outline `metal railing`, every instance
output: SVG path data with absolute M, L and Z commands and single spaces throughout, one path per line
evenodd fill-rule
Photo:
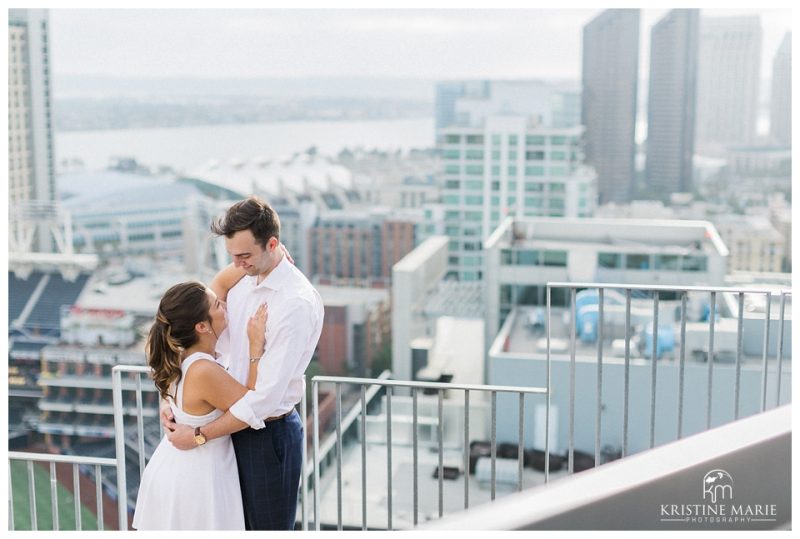
M 464 509 L 470 509 L 470 395 L 479 394 L 472 402 L 473 409 L 479 399 L 489 397 L 491 412 L 490 442 L 491 446 L 491 500 L 495 501 L 497 488 L 497 456 L 498 393 L 517 394 L 519 406 L 516 490 L 522 490 L 525 430 L 525 396 L 531 394 L 545 396 L 544 461 L 544 483 L 550 480 L 552 372 L 551 333 L 551 289 L 566 288 L 570 290 L 569 403 L 567 470 L 571 475 L 575 470 L 575 428 L 577 311 L 576 296 L 578 289 L 598 289 L 597 383 L 594 450 L 595 467 L 601 463 L 601 419 L 604 360 L 604 291 L 610 289 L 625 290 L 625 337 L 622 456 L 629 456 L 629 429 L 631 350 L 631 302 L 635 291 L 654 292 L 652 313 L 653 329 L 650 371 L 649 446 L 655 447 L 656 393 L 658 386 L 658 342 L 659 292 L 674 292 L 680 295 L 681 329 L 677 402 L 677 440 L 684 437 L 684 392 L 685 388 L 687 299 L 689 293 L 709 294 L 708 345 L 706 428 L 711 428 L 711 419 L 717 294 L 731 293 L 738 296 L 737 329 L 737 348 L 733 391 L 735 420 L 739 418 L 741 371 L 743 356 L 742 342 L 745 294 L 764 295 L 766 305 L 764 327 L 760 408 L 762 412 L 768 408 L 767 389 L 772 293 L 766 290 L 711 287 L 669 287 L 590 283 L 548 283 L 546 329 L 547 336 L 546 379 L 545 387 L 527 387 L 398 381 L 386 379 L 387 373 L 376 379 L 317 376 L 312 379 L 312 411 L 313 419 L 312 458 L 308 459 L 304 439 L 300 493 L 300 520 L 303 531 L 309 529 L 309 488 L 314 487 L 314 529 L 322 528 L 321 494 L 323 489 L 320 475 L 325 465 L 336 466 L 337 529 L 343 529 L 343 441 L 348 436 L 356 434 L 361 443 L 361 529 L 368 528 L 367 477 L 366 463 L 368 406 L 383 392 L 385 399 L 386 429 L 386 477 L 387 529 L 397 529 L 393 520 L 393 440 L 392 401 L 399 407 L 411 395 L 411 443 L 413 454 L 413 527 L 419 525 L 420 496 L 419 465 L 419 392 L 427 390 L 435 394 L 436 418 L 429 423 L 436 428 L 436 442 L 430 448 L 438 450 L 438 517 L 444 516 L 444 413 L 445 391 L 463 391 L 463 401 L 448 396 L 447 402 L 463 406 Z M 9 453 L 9 459 L 27 461 L 30 475 L 34 461 L 51 461 L 51 487 L 56 487 L 54 467 L 56 462 L 72 463 L 75 483 L 79 465 L 95 465 L 98 491 L 98 521 L 102 521 L 102 466 L 115 467 L 119 526 L 127 530 L 129 507 L 126 474 L 126 444 L 137 448 L 139 477 L 143 474 L 146 463 L 142 376 L 151 373 L 148 366 L 120 366 L 113 367 L 112 374 L 116 459 L 17 453 Z M 321 440 L 319 394 L 321 384 L 335 384 L 335 431 L 325 441 Z M 776 360 L 775 407 L 781 403 L 781 380 L 783 372 L 785 310 L 790 291 L 780 291 L 780 310 Z M 135 429 L 125 429 L 124 416 L 132 414 L 123 407 L 123 391 L 136 391 Z M 358 402 L 346 415 L 342 409 L 342 386 L 358 387 Z M 308 418 L 305 391 L 301 402 L 302 416 Z M 35 493 L 31 493 L 31 512 L 35 516 Z M 134 374 L 135 380 L 122 380 L 123 373 Z M 9 481 L 9 503 L 12 503 L 12 487 Z M 15 526 L 10 512 L 10 527 Z
M 28 494 L 30 509 L 31 530 L 38 531 L 37 505 L 34 472 L 34 462 L 49 462 L 50 472 L 51 515 L 54 531 L 60 530 L 57 489 L 58 485 L 56 473 L 56 463 L 72 464 L 73 493 L 76 530 L 82 530 L 80 483 L 80 466 L 93 466 L 95 471 L 96 489 L 96 503 L 98 530 L 104 530 L 103 515 L 102 467 L 117 467 L 117 459 L 19 452 L 8 452 L 9 462 L 9 530 L 16 530 L 13 502 L 13 494 L 11 462 L 16 461 L 26 462 L 27 466 L 28 486 Z M 121 529 L 125 529 L 127 524 L 120 521 Z
M 689 293 L 709 294 L 707 391 L 706 406 L 706 429 L 711 429 L 712 392 L 713 388 L 715 329 L 717 294 L 734 294 L 738 299 L 737 328 L 737 344 L 733 393 L 734 421 L 739 419 L 740 386 L 743 355 L 744 294 L 764 295 L 765 299 L 764 335 L 762 354 L 761 413 L 767 409 L 768 354 L 772 295 L 776 292 L 765 289 L 685 286 L 665 286 L 595 283 L 551 282 L 546 287 L 546 316 L 545 327 L 547 343 L 547 386 L 551 386 L 552 372 L 551 343 L 552 289 L 566 289 L 570 291 L 569 304 L 570 313 L 569 376 L 568 471 L 573 474 L 575 445 L 575 392 L 577 311 L 576 296 L 579 289 L 598 290 L 598 311 L 596 356 L 597 362 L 597 378 L 595 429 L 595 466 L 600 465 L 600 443 L 603 378 L 604 326 L 604 290 L 625 290 L 625 337 L 622 458 L 629 454 L 630 375 L 631 371 L 631 305 L 633 293 L 637 291 L 653 292 L 652 343 L 650 373 L 651 391 L 649 425 L 649 448 L 655 447 L 656 400 L 658 365 L 658 340 L 659 292 L 679 293 L 681 302 L 679 372 L 676 400 L 677 416 L 677 440 L 683 437 L 686 348 L 687 297 Z M 780 404 L 781 381 L 784 350 L 784 330 L 786 298 L 792 295 L 790 289 L 777 292 L 780 298 L 779 336 L 777 340 L 776 393 L 775 408 Z M 550 460 L 549 436 L 545 454 L 545 482 L 549 480 Z M 551 393 L 547 393 L 548 409 L 545 430 L 549 432 Z
M 378 388 L 386 388 L 386 423 L 387 529 L 393 530 L 392 511 L 393 492 L 392 484 L 392 395 L 395 387 L 410 390 L 412 402 L 413 499 L 413 526 L 419 525 L 419 449 L 418 428 L 419 424 L 418 395 L 419 390 L 434 390 L 437 396 L 438 502 L 439 518 L 444 514 L 443 481 L 444 476 L 443 451 L 444 428 L 443 415 L 444 391 L 464 391 L 464 451 L 463 455 L 464 473 L 464 509 L 470 508 L 469 493 L 470 446 L 469 424 L 470 392 L 488 393 L 491 397 L 491 499 L 495 500 L 497 483 L 497 441 L 496 437 L 497 415 L 497 393 L 512 393 L 518 395 L 520 409 L 519 422 L 518 463 L 518 490 L 522 490 L 524 425 L 524 398 L 526 394 L 547 395 L 547 388 L 454 384 L 450 383 L 420 382 L 338 377 L 315 376 L 312 380 L 312 408 L 314 429 L 313 436 L 314 488 L 314 521 L 316 531 L 321 529 L 320 472 L 319 389 L 321 383 L 335 383 L 336 406 L 335 439 L 336 444 L 337 530 L 343 530 L 342 463 L 343 450 L 342 415 L 342 385 L 352 385 L 360 387 L 361 493 L 362 510 L 361 527 L 366 531 L 368 511 L 366 482 L 367 472 L 366 457 L 367 385 L 374 396 Z M 354 417 L 352 412 L 348 419 L 350 425 Z
M 126 457 L 126 444 L 124 428 L 123 399 L 122 393 L 123 389 L 122 376 L 123 372 L 135 374 L 136 413 L 137 442 L 139 469 L 139 477 L 142 477 L 145 466 L 145 446 L 142 398 L 142 386 L 141 381 L 142 375 L 149 375 L 152 368 L 145 366 L 129 366 L 119 365 L 112 368 L 112 393 L 114 412 L 115 444 L 116 448 L 118 506 L 121 529 L 127 529 L 128 502 L 127 495 Z

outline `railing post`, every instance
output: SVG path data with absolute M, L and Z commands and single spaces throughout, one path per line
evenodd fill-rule
M 104 531 L 104 525 L 103 497 L 102 478 L 102 471 L 100 465 L 96 465 L 95 468 L 96 485 L 95 483 L 96 493 L 96 498 L 97 502 L 96 506 L 98 518 L 97 519 L 99 531 Z
M 629 400 L 630 378 L 630 341 L 631 337 L 630 333 L 631 317 L 631 289 L 626 289 L 625 337 L 624 391 L 623 408 L 623 438 L 622 457 L 627 456 L 628 452 L 628 437 L 629 415 Z
M 313 454 L 314 478 L 314 516 L 315 530 L 320 532 L 320 520 L 321 516 L 320 503 L 320 478 L 319 445 L 320 428 L 319 421 L 319 384 L 316 380 L 312 379 L 312 394 L 313 398 L 312 402 L 313 414 L 313 444 L 312 448 Z
M 602 409 L 603 356 L 603 343 L 604 335 L 603 331 L 604 317 L 604 290 L 602 287 L 598 289 L 598 324 L 597 347 L 597 379 L 595 441 L 595 466 L 600 466 L 601 429 L 602 421 L 601 415 Z
M 307 423 L 308 412 L 307 407 L 306 378 L 305 373 L 302 378 L 303 382 L 302 386 L 303 390 L 301 397 L 301 407 L 303 430 L 302 455 L 301 494 L 301 530 L 308 531 L 308 475 L 307 444 L 308 440 Z
M 8 490 L 9 496 L 8 501 L 9 513 L 8 511 L 9 519 L 9 530 L 14 532 L 15 527 L 13 501 L 12 472 L 11 459 L 9 459 L 8 464 Z
M 707 381 L 707 406 L 706 429 L 711 429 L 712 400 L 713 378 L 714 350 L 714 337 L 715 329 L 716 307 L 716 292 L 712 291 L 710 295 L 709 328 L 709 340 Z
M 786 291 L 781 291 L 780 314 L 780 321 L 778 343 L 777 364 L 776 397 L 776 407 L 780 405 L 780 391 L 781 387 L 782 365 L 784 345 L 785 306 L 787 293 Z
M 73 488 L 74 504 L 76 527 L 76 531 L 81 531 L 82 527 L 82 521 L 80 497 L 79 468 L 78 464 L 73 464 L 72 468 L 73 470 Z
M 653 329 L 651 363 L 651 403 L 650 426 L 650 448 L 652 449 L 655 444 L 655 431 L 656 409 L 657 375 L 658 347 L 658 318 L 659 294 L 657 290 L 654 294 L 653 321 Z
M 413 523 L 416 528 L 418 521 L 419 495 L 418 490 L 418 403 L 417 388 L 412 388 L 412 426 L 413 454 Z
M 552 387 L 551 358 L 551 288 L 549 284 L 546 287 L 546 317 L 545 321 L 546 331 L 546 360 L 547 382 L 546 410 L 545 417 L 545 484 L 549 483 L 549 475 L 550 461 L 549 457 L 550 451 L 550 416 Z
M 464 471 L 464 507 L 466 510 L 469 506 L 469 486 L 470 464 L 469 430 L 469 390 L 465 390 L 464 395 Z
M 743 344 L 743 324 L 744 302 L 744 294 L 740 292 L 738 295 L 738 301 L 739 307 L 738 312 L 737 335 L 737 350 L 735 372 L 734 399 L 734 419 L 739 420 L 739 411 L 741 367 Z
M 497 408 L 496 399 L 497 395 L 496 391 L 492 391 L 491 394 L 491 500 L 494 501 L 496 494 L 496 469 L 497 447 L 496 441 L 497 419 Z
M 56 464 L 55 462 L 50 462 L 50 479 L 51 501 L 51 507 L 53 527 L 54 531 L 58 531 L 60 529 L 59 522 L 57 489 Z
M 125 459 L 124 426 L 121 371 L 119 366 L 112 367 L 112 390 L 114 414 L 116 455 L 117 495 L 119 530 L 128 530 L 127 507 L 126 464 Z M 99 514 L 97 520 L 102 520 L 102 514 Z M 98 474 L 97 480 L 100 484 L 100 477 Z
M 139 477 L 141 478 L 144 472 L 145 464 L 144 422 L 143 413 L 143 403 L 141 377 L 141 373 L 136 373 L 136 388 L 135 393 L 137 423 L 137 444 L 139 455 Z
M 761 406 L 760 411 L 764 412 L 766 408 L 768 361 L 768 353 L 770 326 L 771 310 L 771 292 L 765 292 L 765 318 L 762 363 L 762 377 L 761 400 Z
M 342 416 L 341 383 L 335 383 L 336 407 L 336 436 L 337 458 L 337 528 L 340 532 L 343 528 L 342 513 L 342 432 L 341 428 Z
M 367 527 L 367 515 L 366 472 L 367 468 L 366 463 L 366 448 L 367 444 L 366 435 L 366 398 L 365 400 L 366 387 L 362 384 L 360 388 L 361 420 L 361 426 L 360 430 L 361 438 L 361 445 L 362 467 L 361 473 L 362 487 L 362 530 L 366 531 Z
M 443 477 L 444 473 L 443 458 L 443 431 L 444 427 L 443 422 L 443 390 L 439 389 L 437 393 L 437 400 L 438 422 L 437 429 L 438 451 L 438 477 L 439 499 L 439 517 L 443 517 Z
M 38 523 L 36 503 L 35 484 L 33 461 L 28 461 L 27 466 L 29 493 L 29 502 L 32 531 L 38 531 Z
M 523 486 L 524 447 L 524 393 L 518 393 L 519 405 L 519 424 L 518 457 L 518 491 L 521 491 Z
M 390 532 L 392 529 L 392 458 L 392 405 L 391 401 L 392 393 L 392 387 L 387 385 L 385 389 L 387 408 L 387 494 L 387 528 Z
M 570 306 L 571 310 L 570 331 L 570 353 L 569 376 L 569 417 L 568 440 L 568 474 L 574 474 L 574 437 L 575 415 L 575 404 L 576 348 L 576 327 L 577 323 L 576 316 L 576 287 L 570 287 Z
M 679 371 L 678 413 L 677 439 L 682 439 L 683 413 L 683 403 L 685 376 L 686 342 L 686 316 L 687 294 L 684 290 L 681 295 L 681 328 L 680 332 L 681 338 L 680 364 Z

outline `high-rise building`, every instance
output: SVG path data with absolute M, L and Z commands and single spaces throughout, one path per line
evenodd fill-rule
M 18 219 L 36 220 L 38 215 L 52 213 L 56 195 L 55 182 L 50 78 L 50 51 L 48 11 L 39 9 L 10 9 L 8 34 L 9 52 L 9 111 L 8 116 L 9 208 L 16 209 L 11 218 L 12 234 L 16 234 Z M 41 228 L 32 248 L 39 251 L 50 251 L 52 242 L 46 229 Z
M 639 35 L 640 13 L 639 9 L 609 9 L 597 16 L 583 28 L 582 79 L 582 123 L 586 127 L 585 148 L 587 164 L 594 166 L 598 176 L 599 202 L 625 202 L 630 200 L 633 188 L 635 169 L 635 131 L 639 53 Z
M 551 97 L 552 111 L 552 127 L 572 127 L 577 125 L 581 125 L 581 96 L 580 89 L 564 89 L 555 92 Z
M 435 109 L 435 124 L 436 130 L 451 125 L 458 123 L 457 104 L 460 98 L 481 99 L 487 99 L 490 93 L 489 81 L 481 80 L 476 80 L 472 81 L 453 81 L 439 82 L 436 86 Z
M 347 284 L 383 288 L 390 287 L 392 266 L 415 247 L 415 215 L 394 212 L 384 207 L 374 207 L 368 210 L 332 210 L 321 214 L 308 232 L 307 274 L 321 284 Z
M 436 88 L 436 129 L 454 126 L 476 125 L 489 115 L 520 115 L 537 118 L 538 124 L 549 127 L 571 127 L 580 125 L 580 90 L 571 82 L 563 82 L 557 83 L 534 79 L 523 79 L 519 80 L 472 80 L 439 82 Z
M 448 272 L 463 281 L 482 280 L 483 243 L 490 233 L 508 216 L 556 216 L 583 217 L 592 215 L 596 204 L 596 173 L 584 165 L 580 150 L 583 127 L 559 128 L 539 126 L 533 118 L 521 116 L 487 116 L 471 126 L 441 128 L 437 145 L 442 157 L 441 179 L 444 232 L 450 239 L 448 263 Z M 429 223 L 423 232 L 424 238 L 436 233 L 434 223 Z
M 742 17 L 702 18 L 700 25 L 698 72 L 696 142 L 698 153 L 722 156 L 727 146 L 752 144 L 756 134 L 758 95 L 762 34 L 759 16 L 740 16 Z
M 785 248 L 785 238 L 772 224 L 767 216 L 757 215 L 747 215 L 727 214 L 714 216 L 714 223 L 722 239 L 730 251 L 727 268 L 728 273 L 739 271 L 754 272 L 769 272 L 776 273 L 782 271 Z
M 787 32 L 774 58 L 772 76 L 770 110 L 770 135 L 776 143 L 787 146 L 791 146 L 791 127 L 792 117 L 791 94 L 791 32 Z
M 652 27 L 651 33 L 646 170 L 646 176 L 650 195 L 666 201 L 671 193 L 690 191 L 692 186 L 692 161 L 694 150 L 694 141 L 699 18 L 699 9 L 677 9 L 671 11 Z

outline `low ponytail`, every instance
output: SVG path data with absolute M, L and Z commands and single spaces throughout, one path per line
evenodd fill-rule
M 171 387 L 181 379 L 181 365 L 185 350 L 197 342 L 197 336 L 194 329 L 196 324 L 209 319 L 209 303 L 205 285 L 195 280 L 173 286 L 163 296 L 146 342 L 145 351 L 148 363 L 153 370 L 153 380 L 162 398 L 177 397 L 169 393 Z
M 175 399 L 175 395 L 170 395 L 169 390 L 173 383 L 177 383 L 181 377 L 182 350 L 178 342 L 172 337 L 169 323 L 159 310 L 155 321 L 150 330 L 146 344 L 146 353 L 149 365 L 153 370 L 153 380 L 162 398 L 166 399 L 169 395 Z

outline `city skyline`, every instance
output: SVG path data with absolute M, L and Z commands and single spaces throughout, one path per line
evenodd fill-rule
M 244 78 L 275 77 L 371 77 L 449 79 L 474 78 L 514 78 L 581 79 L 581 29 L 603 9 L 572 9 L 544 10 L 495 9 L 423 10 L 304 9 L 238 10 L 157 10 L 144 9 L 104 10 L 52 9 L 54 75 L 108 75 L 147 78 L 174 77 Z M 761 79 L 771 77 L 771 61 L 786 32 L 791 30 L 791 11 L 786 9 L 711 9 L 701 9 L 701 17 L 760 14 L 764 38 L 762 50 Z M 640 30 L 640 77 L 648 74 L 650 28 L 667 13 L 668 9 L 643 9 Z M 272 51 L 266 58 L 258 51 Z

